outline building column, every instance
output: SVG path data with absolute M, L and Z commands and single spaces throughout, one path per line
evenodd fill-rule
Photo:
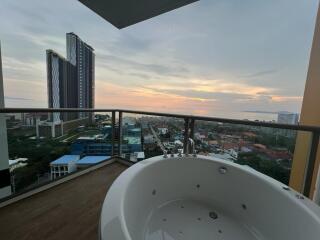
M 320 126 L 320 109 L 319 105 L 320 101 L 320 6 L 318 12 L 310 58 L 309 66 L 305 88 L 300 120 L 300 124 L 309 125 Z M 304 132 L 299 132 L 297 138 L 290 180 L 290 186 L 300 192 L 302 192 L 304 188 L 304 184 L 306 169 L 310 152 L 311 140 L 311 134 Z M 316 188 L 317 177 L 319 172 L 320 156 L 320 151 L 318 147 L 318 151 L 315 166 L 313 173 L 313 177 L 311 189 L 309 196 L 310 198 L 315 199 L 319 197 L 320 192 Z
M 7 134 L 6 123 L 5 114 L 0 114 L 0 199 L 4 197 L 9 196 L 11 193 L 11 185 L 9 167 L 9 158 L 8 151 Z M 1 48 L 1 44 L 0 46 L 0 108 L 4 108 L 4 93 L 3 80 L 2 69 Z

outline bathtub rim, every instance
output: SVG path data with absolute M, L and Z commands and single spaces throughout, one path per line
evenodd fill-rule
M 274 179 L 255 170 L 247 165 L 242 165 L 229 161 L 210 156 L 198 155 L 195 157 L 191 156 L 192 155 L 179 157 L 177 154 L 173 157 L 165 157 L 161 155 L 150 158 L 144 160 L 135 164 L 119 175 L 108 191 L 102 206 L 100 224 L 101 222 L 100 231 L 101 236 L 103 236 L 104 223 L 109 221 L 103 221 L 104 216 L 107 206 L 111 204 L 111 200 L 118 204 L 117 211 L 118 212 L 117 217 L 119 218 L 122 231 L 127 240 L 132 240 L 130 232 L 127 226 L 127 222 L 125 218 L 125 200 L 127 196 L 127 189 L 129 188 L 132 181 L 141 171 L 145 170 L 152 165 L 159 162 L 176 160 L 177 161 L 183 161 L 186 159 L 193 161 L 203 161 L 214 162 L 228 168 L 230 167 L 243 172 L 259 179 L 272 188 L 279 194 L 285 194 L 288 199 L 303 208 L 307 213 L 311 217 L 320 224 L 320 208 L 312 201 L 289 187 L 289 192 L 283 188 L 288 186 Z M 120 201 L 114 198 L 117 194 L 121 198 Z M 297 196 L 303 197 L 303 199 L 298 198 Z M 126 183 L 121 188 L 120 185 Z M 107 200 L 109 200 L 109 204 L 107 204 Z M 120 184 L 120 179 L 122 183 Z

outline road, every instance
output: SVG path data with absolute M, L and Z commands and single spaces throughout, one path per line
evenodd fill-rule
M 166 150 L 160 139 L 158 135 L 155 131 L 153 127 L 150 125 L 149 126 L 149 127 L 153 135 L 156 140 L 157 144 L 161 149 L 163 152 L 166 151 Z

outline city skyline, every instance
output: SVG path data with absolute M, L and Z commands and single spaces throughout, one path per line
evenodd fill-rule
M 84 40 L 95 46 L 97 56 L 96 99 L 96 107 L 117 108 L 131 108 L 145 110 L 157 109 L 159 111 L 230 117 L 231 112 L 260 110 L 265 111 L 290 111 L 299 113 L 303 94 L 316 11 L 317 1 L 313 0 L 306 3 L 284 0 L 267 3 L 257 3 L 247 0 L 240 5 L 234 1 L 227 3 L 220 1 L 202 1 L 164 15 L 135 26 L 119 31 L 76 1 L 62 4 L 62 0 L 52 3 L 34 0 L 27 5 L 22 1 L 4 1 L 0 16 L 13 20 L 0 22 L 3 57 L 4 82 L 7 107 L 23 106 L 28 107 L 46 107 L 45 69 L 45 60 L 42 49 L 52 48 L 62 53 L 66 43 L 61 37 L 61 32 L 77 32 Z M 240 22 L 232 22 L 227 18 L 231 13 Z M 60 20 L 56 22 L 55 12 L 59 12 Z M 13 26 L 17 29 L 15 34 L 8 30 Z M 55 22 L 50 32 L 45 28 Z M 23 38 L 24 46 L 20 45 Z

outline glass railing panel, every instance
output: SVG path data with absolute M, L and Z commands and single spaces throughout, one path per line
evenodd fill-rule
M 289 182 L 297 134 L 297 131 L 291 130 L 272 128 L 268 127 L 252 126 L 225 123 L 202 121 L 196 121 L 194 133 L 194 137 L 198 154 L 208 155 L 214 157 L 243 165 L 247 165 L 258 171 L 286 184 L 290 183 Z
M 160 155 L 162 155 L 164 151 L 177 153 L 179 150 L 183 151 L 184 127 L 184 120 L 179 118 L 156 116 L 152 116 L 137 114 L 132 114 L 124 113 L 122 123 L 122 145 L 121 149 L 122 157 L 130 161 L 135 162 L 148 158 Z
M 15 113 L 5 114 L 6 126 L 0 126 L 6 128 L 7 134 L 8 161 L 11 178 L 11 186 L 12 194 L 22 192 L 50 182 L 105 161 L 111 159 L 112 153 L 112 125 L 110 112 L 96 113 L 90 112 L 59 112 L 49 113 L 45 112 L 33 113 Z
M 12 193 L 20 193 L 50 182 L 108 160 L 113 156 L 119 156 L 128 161 L 135 163 L 151 157 L 162 155 L 165 150 L 168 154 L 173 153 L 184 152 L 185 135 L 189 135 L 195 140 L 195 149 L 197 154 L 210 156 L 243 165 L 247 165 L 256 170 L 288 185 L 293 163 L 293 155 L 296 147 L 303 147 L 307 148 L 311 146 L 311 138 L 303 144 L 296 145 L 297 131 L 270 127 L 254 126 L 247 125 L 198 120 L 194 117 L 172 116 L 156 116 L 156 113 L 144 114 L 136 114 L 116 111 L 110 112 L 56 112 L 52 113 L 44 112 L 30 112 L 28 113 L 18 113 L 2 114 L 1 132 L 7 132 L 6 139 L 1 134 L 1 144 L 5 143 L 5 149 L 8 149 L 8 160 Z M 310 154 L 299 156 L 299 161 L 303 158 L 308 159 Z M 311 137 L 310 132 L 302 132 Z M 188 134 L 184 131 L 189 128 Z M 304 168 L 301 174 L 305 175 Z M 2 159 L 4 154 L 0 153 Z

